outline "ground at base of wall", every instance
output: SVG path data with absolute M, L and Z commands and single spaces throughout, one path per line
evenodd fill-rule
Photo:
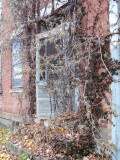
M 12 132 L 6 129 L 2 128 L 0 128 L 0 160 L 18 160 L 19 158 L 19 156 L 15 155 L 10 152 L 8 152 L 7 147 L 6 149 L 5 143 L 12 134 Z
M 76 131 L 75 131 L 74 135 L 71 135 L 69 131 L 69 127 L 57 125 L 59 126 L 54 125 L 50 125 L 50 127 L 46 127 L 43 125 L 44 124 L 31 122 L 32 123 L 26 123 L 17 129 L 15 135 L 11 136 L 10 138 L 6 144 L 7 148 L 7 149 L 16 154 L 31 157 L 35 160 L 41 159 L 46 160 L 50 159 L 63 160 L 73 159 L 86 160 L 101 160 L 101 159 L 98 154 L 94 153 L 94 150 L 92 153 L 92 145 L 90 141 L 89 140 L 90 146 L 86 146 L 88 145 L 88 139 L 87 141 L 88 136 L 87 134 L 81 135 L 81 142 L 79 142 L 80 146 L 79 144 L 77 147 L 75 142 L 73 145 L 73 141 L 74 137 L 79 136 Z M 81 133 L 82 131 L 85 126 L 82 125 L 81 129 Z M 76 147 L 76 150 L 74 150 L 77 153 L 73 153 L 73 149 Z

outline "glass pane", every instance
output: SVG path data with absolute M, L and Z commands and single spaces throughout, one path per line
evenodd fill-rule
M 12 73 L 13 87 L 22 87 L 22 77 L 23 79 L 22 70 L 22 57 L 13 57 L 13 68 Z
M 43 57 L 44 57 L 46 53 L 47 56 L 52 56 L 51 58 L 51 62 L 50 63 L 56 66 L 58 66 L 58 62 L 56 61 L 58 61 L 55 57 L 55 56 L 53 57 L 52 55 L 56 55 L 58 51 L 57 50 L 56 48 L 58 48 L 59 52 L 62 47 L 62 43 L 61 45 L 60 40 L 56 40 L 58 41 L 56 43 L 48 41 L 44 39 L 42 40 L 41 41 L 41 47 L 39 52 L 40 54 L 40 65 L 39 63 L 40 69 L 40 80 L 47 80 L 49 77 L 57 79 L 55 78 L 58 78 L 58 74 L 57 73 L 53 73 L 52 74 L 51 69 L 54 70 L 51 65 L 49 66 L 50 65 L 45 65 L 46 63 Z M 55 46 L 57 45 L 58 47 Z
M 13 74 L 14 78 L 22 78 L 22 58 L 20 57 L 13 57 Z
M 12 86 L 15 87 L 22 87 L 22 82 L 23 84 L 22 79 L 23 78 L 22 71 L 22 58 L 21 54 L 22 56 L 22 50 L 21 52 L 22 46 L 22 41 L 20 40 L 15 40 L 14 42 L 13 40 L 12 49 L 13 56 L 12 61 Z
M 23 83 L 21 80 L 22 79 L 13 79 L 13 84 L 12 82 L 13 88 L 16 87 L 22 87 Z
M 22 41 L 21 40 L 17 40 L 13 42 L 12 47 L 12 53 L 16 55 L 17 54 L 22 54 L 21 50 L 22 48 Z
M 56 49 L 55 44 L 48 41 L 47 44 L 47 54 L 48 56 L 55 55 L 57 54 L 57 50 Z
M 40 66 L 39 64 L 40 70 L 40 80 L 45 80 L 45 65 L 44 58 L 45 52 L 45 48 L 46 44 L 45 46 L 44 41 L 43 39 L 41 42 L 41 47 L 39 52 L 40 56 Z
M 59 78 L 60 77 L 60 73 L 59 68 L 60 70 L 59 63 L 59 57 L 56 57 L 57 54 L 61 52 L 59 51 L 63 51 L 61 49 L 63 44 L 62 44 L 60 40 L 55 41 L 57 42 L 52 42 L 48 41 L 47 44 L 47 56 L 51 56 L 51 61 L 51 62 L 49 63 L 53 65 L 47 66 L 47 72 L 48 76 L 47 77 L 52 79 L 55 80 Z M 56 55 L 54 56 L 51 55 Z M 52 73 L 51 71 L 52 69 Z
M 40 45 L 41 45 L 40 51 L 38 52 L 40 52 L 40 56 L 44 56 L 45 52 L 45 45 L 43 40 Z

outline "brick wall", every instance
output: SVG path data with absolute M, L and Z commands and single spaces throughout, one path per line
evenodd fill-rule
M 2 31 L 2 39 L 3 43 L 2 48 L 2 99 L 0 102 L 0 111 L 3 112 L 11 113 L 16 114 L 27 115 L 29 106 L 30 105 L 28 92 L 25 92 L 29 90 L 29 75 L 24 75 L 23 82 L 23 88 L 24 88 L 23 92 L 17 93 L 16 94 L 15 90 L 11 90 L 12 88 L 12 67 L 11 69 L 12 63 L 12 54 L 11 43 L 9 42 L 11 31 L 14 26 L 12 25 L 14 24 L 10 13 L 10 5 L 7 5 L 10 3 L 9 0 L 2 0 L 2 12 L 3 18 Z M 95 34 L 97 35 L 102 34 L 103 36 L 107 33 L 108 33 L 109 28 L 108 23 L 108 0 L 103 0 L 100 5 L 97 0 L 94 0 L 90 1 L 85 1 L 84 6 L 85 6 L 88 13 L 82 22 L 82 27 L 86 29 L 88 33 L 88 35 L 92 35 L 94 29 Z M 107 127 L 108 122 L 105 122 L 104 120 L 100 120 L 101 126 Z M 99 21 L 95 24 L 93 29 L 94 19 L 98 16 L 99 16 Z M 25 62 L 23 68 L 29 67 L 28 66 L 27 62 L 26 64 L 27 59 L 25 59 Z M 40 4 L 41 5 L 40 9 L 44 8 L 44 4 L 42 0 Z M 9 19 L 9 22 L 5 21 Z
M 105 36 L 109 33 L 109 0 L 104 0 L 99 3 L 99 2 L 95 0 L 89 1 L 85 0 L 83 4 L 83 7 L 85 7 L 85 12 L 87 13 L 85 17 L 83 19 L 81 24 L 82 28 L 84 28 L 87 32 L 89 37 L 90 36 L 99 36 L 99 35 L 104 37 Z M 99 122 L 101 127 L 105 129 L 103 130 L 110 130 L 111 132 L 112 126 L 112 115 L 109 115 L 108 118 L 108 120 L 104 119 L 104 116 Z M 107 99 L 103 100 L 102 105 L 104 109 L 104 110 L 109 111 L 109 105 L 113 104 L 112 103 L 112 96 L 111 89 L 110 91 L 105 93 L 106 94 L 106 98 Z M 112 87 L 110 86 L 109 86 L 110 88 Z M 79 8 L 78 11 L 79 13 Z M 103 72 L 103 69 L 102 70 Z M 100 71 L 101 73 L 101 70 Z
M 19 89 L 18 88 L 14 89 L 12 89 L 12 49 L 11 47 L 12 45 L 10 40 L 12 31 L 14 27 L 14 25 L 10 12 L 10 5 L 10 1 L 6 0 L 2 0 L 2 16 L 3 22 L 1 26 L 2 33 L 1 37 L 2 41 L 2 79 L 2 97 L 0 101 L 0 113 L 4 112 L 9 113 L 24 115 L 24 116 L 27 115 L 29 106 L 29 97 L 26 93 L 27 89 L 28 91 L 29 83 L 29 75 L 27 74 L 23 76 L 23 88 Z M 27 67 L 28 67 L 27 59 L 25 58 L 24 57 L 23 70 Z M 7 120 L 9 118 L 7 117 L 6 117 Z M 1 118 L 3 118 L 4 117 L 0 117 Z M 12 116 L 12 114 L 10 115 Z M 5 119 L 5 115 L 4 118 Z M 12 117 L 10 118 L 12 119 Z M 17 119 L 16 120 L 17 122 Z

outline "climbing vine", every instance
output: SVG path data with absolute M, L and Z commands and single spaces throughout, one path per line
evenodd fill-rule
M 40 52 L 39 53 L 38 59 L 39 63 L 39 70 L 40 80 L 46 82 L 47 84 L 43 89 L 50 94 L 51 114 L 55 114 L 59 113 L 62 114 L 76 112 L 77 117 L 79 117 L 78 123 L 87 127 L 92 134 L 89 136 L 88 142 L 92 140 L 98 142 L 96 136 L 100 137 L 99 131 L 100 119 L 105 119 L 109 124 L 109 113 L 113 113 L 111 106 L 110 97 L 106 94 L 111 93 L 110 86 L 113 80 L 112 76 L 116 74 L 116 70 L 119 69 L 119 62 L 112 60 L 110 54 L 110 33 L 106 33 L 104 25 L 102 27 L 101 16 L 102 12 L 109 13 L 103 5 L 104 1 L 97 1 L 95 10 L 91 1 L 75 1 L 65 4 L 59 9 L 55 9 L 57 4 L 62 2 L 33 0 L 16 0 L 12 5 L 13 9 L 12 10 L 13 18 L 16 22 L 14 27 L 16 28 L 22 25 L 23 31 L 22 36 L 24 43 L 24 48 L 27 53 L 27 59 L 29 63 L 30 70 L 29 71 L 30 76 L 29 83 L 30 83 L 29 90 L 30 100 L 31 104 L 29 110 L 31 114 L 35 113 L 35 105 L 36 99 L 35 95 L 36 87 L 35 89 L 36 63 L 36 51 Z M 50 2 L 52 6 L 51 14 L 47 15 L 49 11 L 48 9 Z M 75 96 L 77 90 L 77 101 L 76 103 Z M 107 109 L 103 106 L 107 104 Z M 79 146 L 75 146 L 77 151 Z M 37 40 L 36 39 L 36 34 L 38 35 Z M 47 34 L 46 38 L 43 34 Z

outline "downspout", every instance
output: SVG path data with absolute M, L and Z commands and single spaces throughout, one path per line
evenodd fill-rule
M 117 150 L 113 150 L 114 155 L 112 157 L 113 160 L 120 160 L 120 76 L 119 74 L 117 75 L 113 75 L 112 90 L 112 108 L 118 116 L 119 117 L 114 117 L 116 116 L 112 115 L 112 121 L 113 122 L 112 129 L 112 141 L 115 146 L 116 146 Z M 118 42 L 120 38 L 119 34 L 118 34 L 120 23 L 119 17 L 119 13 L 120 5 L 116 2 L 117 1 L 111 0 L 109 2 L 109 17 L 110 31 L 112 35 L 111 37 L 110 46 L 111 57 L 113 61 L 117 61 L 116 60 L 120 62 L 120 46 Z M 120 71 L 116 71 L 119 73 Z

